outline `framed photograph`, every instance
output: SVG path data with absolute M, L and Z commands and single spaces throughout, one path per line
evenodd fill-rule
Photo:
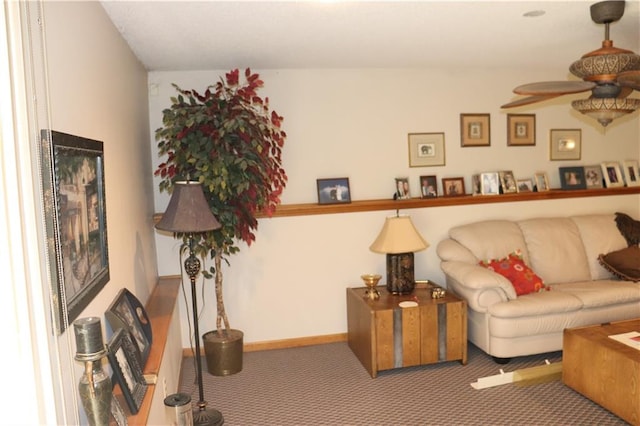
M 499 173 L 495 172 L 491 172 L 487 173 L 480 173 L 481 191 L 482 195 L 498 195 L 500 187 Z
M 110 409 L 112 420 L 119 426 L 128 426 L 128 422 L 127 417 L 122 407 L 114 395 L 111 400 L 111 404 Z
M 562 190 L 586 189 L 586 182 L 585 175 L 583 167 L 560 167 L 559 170 L 561 185 Z
M 517 179 L 517 182 L 518 192 L 522 193 L 525 192 L 533 192 L 534 185 L 532 179 Z
M 351 199 L 349 182 L 349 178 L 343 177 L 344 178 L 339 178 L 317 179 L 318 204 L 333 204 L 350 203 Z
M 60 335 L 102 289 L 110 279 L 108 258 L 103 143 L 98 141 L 44 129 L 41 133 L 42 182 L 46 224 L 47 247 L 51 276 L 56 331 Z
M 638 161 L 634 160 L 623 161 L 623 167 L 625 180 L 627 186 L 640 186 L 640 178 L 638 168 Z
M 590 166 L 585 166 L 584 168 L 585 176 L 586 188 L 590 189 L 593 188 L 603 188 L 603 179 L 602 170 L 600 165 L 592 165 Z
M 549 191 L 550 189 L 548 176 L 546 172 L 538 172 L 534 174 L 535 185 L 537 192 Z
M 502 188 L 502 192 L 506 194 L 507 193 L 517 193 L 518 190 L 515 178 L 512 171 L 500 171 L 499 174 L 500 184 Z
M 624 186 L 623 178 L 620 170 L 619 163 L 615 162 L 601 162 L 601 168 L 605 183 L 606 188 L 616 187 L 620 187 Z
M 129 333 L 124 329 L 120 327 L 113 335 L 108 345 L 108 352 L 107 356 L 115 378 L 121 389 L 125 400 L 132 414 L 136 414 L 139 410 L 143 399 L 147 389 L 147 385 L 143 376 L 142 370 L 136 355 L 136 348 Z
M 149 355 L 152 339 L 152 335 L 151 324 L 146 312 L 137 298 L 127 289 L 122 289 L 104 314 L 111 328 L 114 332 L 121 328 L 131 334 L 136 349 L 139 365 L 144 368 Z
M 550 132 L 550 160 L 554 161 L 567 160 L 581 160 L 581 129 L 552 129 Z
M 394 199 L 409 199 L 411 198 L 409 185 L 409 181 L 407 177 L 401 178 L 395 178 L 396 191 L 394 195 Z
M 444 133 L 410 133 L 408 136 L 409 158 L 409 167 L 441 166 L 445 166 L 445 156 Z
M 442 178 L 442 183 L 444 196 L 448 197 L 455 196 L 461 196 L 466 194 L 465 192 L 464 177 L 456 177 L 454 178 Z
M 481 175 L 479 174 L 473 174 L 471 179 L 472 181 L 472 195 L 476 196 L 477 195 L 482 195 L 481 179 Z
M 424 176 L 420 176 L 420 180 L 421 196 L 423 198 L 434 198 L 438 196 L 437 189 L 437 179 L 435 175 L 428 175 Z
M 461 144 L 462 147 L 467 147 L 490 146 L 490 114 L 460 114 Z
M 535 118 L 535 114 L 507 114 L 507 146 L 534 146 L 536 143 Z

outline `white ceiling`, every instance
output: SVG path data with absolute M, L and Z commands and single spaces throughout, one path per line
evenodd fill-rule
M 102 5 L 133 51 L 149 71 L 225 69 L 251 67 L 255 69 L 396 67 L 513 67 L 566 68 L 583 54 L 599 48 L 604 37 L 604 26 L 591 21 L 589 7 L 594 1 L 575 0 L 565 1 L 433 1 L 321 1 L 136 1 L 102 0 Z M 627 0 L 624 18 L 611 25 L 611 36 L 615 46 L 640 52 L 640 0 Z M 538 17 L 523 17 L 524 12 L 544 10 L 545 14 Z

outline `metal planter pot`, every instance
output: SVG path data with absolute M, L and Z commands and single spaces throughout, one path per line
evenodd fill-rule
M 239 330 L 230 329 L 219 332 L 216 330 L 208 332 L 203 335 L 204 348 L 207 364 L 207 369 L 210 374 L 217 376 L 224 376 L 237 373 L 242 370 L 243 356 L 243 332 Z

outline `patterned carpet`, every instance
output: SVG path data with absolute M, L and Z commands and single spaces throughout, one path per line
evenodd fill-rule
M 624 421 L 557 381 L 527 386 L 511 384 L 479 390 L 474 389 L 469 385 L 481 377 L 498 374 L 501 367 L 505 372 L 544 364 L 545 358 L 554 363 L 561 361 L 561 352 L 518 358 L 503 366 L 494 363 L 491 358 L 470 344 L 468 365 L 462 366 L 458 361 L 379 372 L 377 379 L 372 379 L 344 342 L 306 347 L 244 353 L 243 370 L 235 375 L 219 377 L 208 374 L 203 356 L 205 397 L 210 407 L 222 411 L 226 425 L 237 426 L 268 425 L 288 426 L 311 425 L 552 425 L 626 425 Z M 180 391 L 192 395 L 192 403 L 198 400 L 193 359 L 189 358 L 183 361 Z

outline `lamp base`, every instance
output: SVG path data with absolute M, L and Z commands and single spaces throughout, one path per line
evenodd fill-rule
M 407 253 L 390 254 L 386 254 L 387 283 L 386 286 L 389 293 L 399 295 L 412 293 L 415 287 L 414 262 L 414 255 L 411 251 Z
M 193 410 L 193 422 L 194 426 L 219 426 L 224 424 L 224 419 L 221 412 L 214 409 L 206 408 L 197 408 Z

